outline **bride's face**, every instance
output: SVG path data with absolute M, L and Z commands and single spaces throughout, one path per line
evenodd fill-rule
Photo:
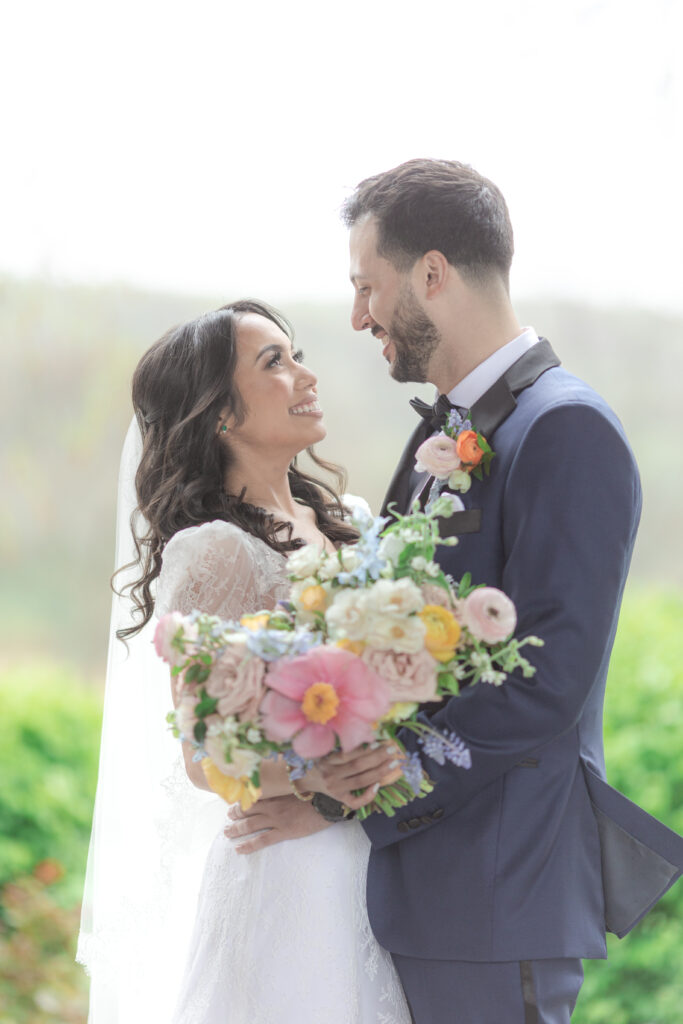
M 303 353 L 294 350 L 291 341 L 275 323 L 257 314 L 249 313 L 240 318 L 237 329 L 237 364 L 233 380 L 246 408 L 246 419 L 237 426 L 232 419 L 227 419 L 229 443 L 239 450 L 264 451 L 272 454 L 277 450 L 290 457 L 324 438 L 326 433 L 317 396 L 317 377 L 302 364 Z

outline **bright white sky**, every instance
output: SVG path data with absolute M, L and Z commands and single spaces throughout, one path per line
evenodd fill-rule
M 683 0 L 373 0 L 260 2 L 256 0 L 109 0 L 17 0 L 3 19 L 0 58 L 3 152 L 0 195 L 0 271 L 88 281 L 127 281 L 138 285 L 223 294 L 226 300 L 247 292 L 275 302 L 349 298 L 346 231 L 337 216 L 340 203 L 359 179 L 415 156 L 450 157 L 468 162 L 497 182 L 508 199 L 517 238 L 512 292 L 524 296 L 549 295 L 683 311 Z

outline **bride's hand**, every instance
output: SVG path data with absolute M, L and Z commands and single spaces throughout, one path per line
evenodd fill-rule
M 335 752 L 320 760 L 300 781 L 301 789 L 324 793 L 356 810 L 372 801 L 381 785 L 388 785 L 401 776 L 403 770 L 399 767 L 400 750 L 390 742 L 374 748 L 360 747 L 348 753 Z M 360 795 L 353 795 L 355 791 L 360 791 Z

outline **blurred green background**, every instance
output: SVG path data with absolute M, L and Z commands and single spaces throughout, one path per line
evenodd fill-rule
M 106 656 L 119 450 L 130 418 L 129 381 L 139 355 L 172 324 L 238 297 L 234 295 L 193 296 L 144 292 L 121 286 L 79 287 L 44 279 L 21 280 L 0 276 L 0 334 L 4 371 L 1 381 L 0 626 L 0 888 L 0 1024 L 84 1023 L 87 1013 L 87 983 L 73 957 L 96 773 L 102 684 Z M 603 393 L 624 422 L 642 472 L 646 503 L 610 674 L 605 713 L 609 781 L 672 827 L 683 832 L 683 760 L 680 755 L 683 714 L 683 542 L 679 525 L 683 517 L 681 378 L 683 374 L 682 320 L 657 314 L 564 304 L 518 303 L 519 316 L 549 338 L 565 365 Z M 348 467 L 349 489 L 366 496 L 377 510 L 391 469 L 415 420 L 406 400 L 431 391 L 391 382 L 374 338 L 351 331 L 347 307 L 291 305 L 283 310 L 293 322 L 308 365 L 316 371 L 329 434 L 319 453 Z M 575 1020 L 581 1024 L 677 1024 L 683 1017 L 682 923 L 683 887 L 677 886 L 625 941 L 610 943 L 610 962 L 590 964 Z

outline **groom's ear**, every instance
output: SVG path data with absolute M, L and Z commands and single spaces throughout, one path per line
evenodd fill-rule
M 430 250 L 421 257 L 415 268 L 418 274 L 418 284 L 425 299 L 432 299 L 438 296 L 444 288 L 450 266 L 445 256 L 438 250 Z

